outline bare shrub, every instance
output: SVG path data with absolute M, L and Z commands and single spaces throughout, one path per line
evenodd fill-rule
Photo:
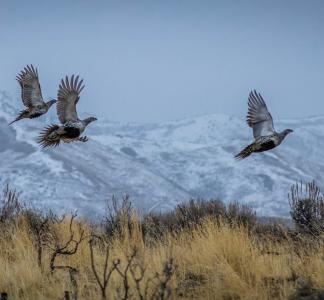
M 116 293 L 119 299 L 125 300 L 130 299 L 138 299 L 142 300 L 157 299 L 168 299 L 172 292 L 170 285 L 170 280 L 174 274 L 175 268 L 174 263 L 172 258 L 166 261 L 161 272 L 157 272 L 152 275 L 146 274 L 147 269 L 145 265 L 144 261 L 137 248 L 133 246 L 125 255 L 125 259 L 117 258 L 113 259 L 110 255 L 110 249 L 111 245 L 107 239 L 93 234 L 89 242 L 91 268 L 95 278 L 96 282 L 100 289 L 101 293 L 101 297 L 103 300 L 108 298 L 108 290 L 114 273 L 118 274 L 121 280 L 120 284 L 111 289 L 111 294 Z M 100 266 L 95 259 L 98 254 L 98 251 L 104 254 L 104 263 Z
M 21 211 L 22 210 L 22 206 L 19 200 L 18 193 L 10 188 L 9 184 L 7 184 L 4 189 L 3 192 L 2 197 L 0 201 L 0 222 L 3 223 L 11 222 L 11 221 L 15 220 Z
M 132 222 L 131 221 L 134 211 L 130 200 L 127 194 L 120 202 L 117 198 L 113 196 L 111 200 L 107 202 L 107 215 L 104 219 L 103 224 L 104 230 L 107 236 L 120 236 L 125 229 L 125 224 L 128 228 L 128 230 L 131 234 L 131 228 L 130 226 Z
M 35 241 L 35 246 L 37 250 L 37 261 L 40 268 L 42 268 L 42 262 L 44 247 L 50 243 L 52 236 L 51 231 L 50 224 L 54 222 L 56 219 L 55 215 L 51 212 L 45 214 L 41 211 L 33 209 L 27 209 L 22 212 L 28 224 L 30 232 L 33 237 Z
M 324 197 L 319 188 L 313 181 L 304 185 L 303 183 L 293 185 L 291 188 L 291 192 L 288 196 L 290 207 L 290 214 L 295 224 L 297 230 L 306 233 L 317 236 L 324 232 Z
M 110 245 L 102 238 L 93 234 L 90 240 L 89 239 L 90 257 L 91 267 L 95 277 L 96 281 L 100 288 L 101 294 L 102 299 L 107 299 L 107 293 L 108 287 L 111 277 L 113 273 L 117 268 L 120 263 L 120 260 L 116 260 L 111 263 L 111 266 L 109 261 L 110 257 Z M 96 264 L 95 260 L 94 249 L 96 243 L 98 248 L 102 248 L 105 253 L 105 257 L 104 264 L 101 274 L 99 275 Z
M 199 199 L 196 200 L 192 199 L 189 202 L 185 202 L 178 205 L 173 211 L 162 213 L 151 213 L 145 216 L 144 215 L 142 227 L 144 234 L 154 238 L 159 239 L 166 231 L 176 233 L 186 228 L 192 228 L 198 226 L 200 226 L 204 218 L 213 216 L 215 218 L 225 215 L 226 209 L 225 205 L 221 201 L 217 200 L 203 201 L 205 200 Z
M 256 224 L 257 220 L 256 214 L 252 208 L 247 205 L 243 205 L 236 202 L 225 205 L 222 201 L 213 199 L 207 200 L 198 199 L 196 200 L 193 199 L 188 202 L 181 203 L 172 211 L 165 213 L 156 214 L 155 212 L 144 216 L 142 226 L 144 234 L 153 237 L 157 239 L 161 237 L 166 231 L 176 233 L 184 229 L 192 229 L 201 226 L 203 222 L 206 218 L 210 218 L 217 222 L 219 221 L 226 222 L 233 225 L 241 224 L 245 226 L 252 227 Z
M 79 272 L 78 268 L 67 264 L 65 265 L 56 264 L 57 258 L 61 256 L 68 257 L 74 255 L 77 251 L 81 243 L 85 240 L 86 236 L 84 234 L 84 230 L 81 228 L 79 228 L 79 235 L 77 239 L 75 232 L 73 228 L 75 222 L 76 214 L 72 214 L 70 218 L 69 227 L 69 237 L 65 242 L 60 242 L 60 233 L 56 233 L 53 229 L 51 232 L 53 236 L 51 241 L 54 241 L 54 247 L 50 244 L 47 245 L 52 251 L 50 259 L 50 269 L 52 273 L 56 270 L 65 270 L 69 273 L 71 282 L 73 289 L 73 299 L 77 300 L 78 296 L 78 285 L 77 276 Z M 65 216 L 60 220 L 54 220 L 57 222 L 61 223 L 65 220 Z
M 133 249 L 130 255 L 127 255 L 126 262 L 126 266 L 122 269 L 120 265 L 120 263 L 116 264 L 116 269 L 122 280 L 123 286 L 123 291 L 119 290 L 119 298 L 123 300 L 125 300 L 129 299 L 130 295 L 129 275 L 128 274 L 132 268 L 132 265 L 135 257 L 137 253 L 137 249 Z M 120 262 L 119 259 L 118 262 Z
M 237 202 L 232 202 L 227 205 L 226 210 L 226 221 L 230 223 L 231 224 L 239 224 L 251 228 L 255 226 L 257 222 L 257 217 L 255 212 L 252 207 L 246 204 L 241 204 Z
M 172 291 L 169 285 L 169 283 L 175 271 L 175 267 L 174 262 L 172 258 L 169 259 L 169 260 L 165 262 L 164 267 L 162 273 L 157 273 L 155 277 L 155 278 L 158 282 L 156 285 L 156 287 L 153 292 L 152 299 L 162 300 L 170 298 Z

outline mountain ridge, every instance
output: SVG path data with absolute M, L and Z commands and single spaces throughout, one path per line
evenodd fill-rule
M 324 142 L 321 138 L 324 131 L 324 117 L 320 116 L 304 119 L 291 119 L 274 122 L 278 131 L 291 127 L 295 132 L 278 148 L 266 153 L 256 154 L 241 162 L 236 162 L 233 156 L 252 140 L 252 135 L 244 120 L 231 116 L 216 114 L 195 117 L 161 123 L 128 123 L 116 122 L 104 119 L 90 125 L 85 134 L 91 139 L 86 143 L 65 144 L 56 149 L 41 150 L 36 143 L 37 135 L 46 124 L 56 121 L 55 109 L 51 110 L 48 115 L 39 119 L 18 122 L 9 128 L 8 123 L 14 116 L 17 110 L 16 103 L 5 93 L 0 93 L 0 134 L 2 141 L 0 148 L 0 158 L 2 162 L 0 169 L 0 184 L 9 181 L 21 194 L 22 199 L 31 202 L 38 207 L 47 207 L 60 212 L 78 209 L 81 214 L 92 216 L 102 215 L 107 201 L 114 195 L 120 198 L 127 193 L 140 212 L 169 210 L 178 203 L 193 198 L 218 198 L 226 202 L 235 201 L 251 204 L 261 216 L 287 216 L 289 212 L 287 194 L 292 184 L 300 181 L 319 180 L 324 171 L 321 152 Z

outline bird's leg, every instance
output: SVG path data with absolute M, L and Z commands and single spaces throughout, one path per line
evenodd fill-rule
M 78 140 L 82 142 L 87 142 L 88 140 L 87 136 L 82 136 L 84 137 L 80 137 Z

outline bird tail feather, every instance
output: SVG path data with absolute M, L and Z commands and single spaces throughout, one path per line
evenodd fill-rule
M 57 147 L 60 143 L 60 136 L 57 131 L 59 128 L 59 126 L 57 125 L 48 125 L 50 126 L 45 127 L 39 136 L 38 143 L 42 148 L 51 147 Z
M 249 145 L 243 149 L 243 150 L 239 153 L 234 157 L 238 160 L 241 160 L 251 155 L 254 151 L 254 144 L 251 144 Z
M 13 123 L 25 118 L 27 118 L 28 111 L 27 110 L 24 110 L 20 111 L 17 117 L 13 121 L 9 123 L 9 125 L 13 124 Z

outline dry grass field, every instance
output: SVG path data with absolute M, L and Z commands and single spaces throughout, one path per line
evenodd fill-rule
M 150 217 L 140 221 L 131 210 L 120 210 L 117 217 L 111 218 L 99 224 L 93 224 L 85 220 L 70 215 L 60 218 L 53 215 L 45 216 L 34 211 L 19 209 L 13 193 L 11 201 L 12 205 L 11 210 L 3 211 L 0 220 L 0 292 L 8 294 L 6 299 L 216 299 L 323 299 L 324 275 L 324 240 L 322 235 L 313 236 L 287 230 L 280 226 L 259 224 L 254 216 L 241 209 L 229 219 L 223 216 L 202 215 L 198 218 L 191 211 L 194 224 L 190 222 L 187 215 L 186 223 L 177 223 L 170 225 L 173 221 L 171 215 Z M 176 221 L 178 216 L 172 216 Z M 167 220 L 170 226 L 165 226 Z

